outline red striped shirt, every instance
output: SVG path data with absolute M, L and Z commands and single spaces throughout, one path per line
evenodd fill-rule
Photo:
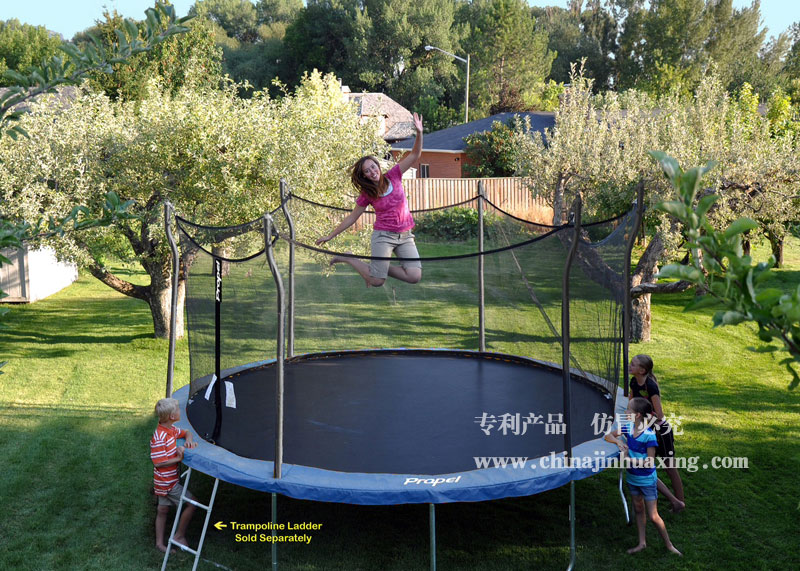
M 179 463 L 160 468 L 155 465 L 177 456 L 177 449 L 176 440 L 185 437 L 186 431 L 173 426 L 167 427 L 159 423 L 150 442 L 151 458 L 154 464 L 154 488 L 156 495 L 165 496 L 179 482 Z

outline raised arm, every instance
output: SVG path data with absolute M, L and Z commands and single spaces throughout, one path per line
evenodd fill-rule
M 413 120 L 416 131 L 416 138 L 412 150 L 399 161 L 398 165 L 402 173 L 403 173 L 413 166 L 419 159 L 421 155 L 423 144 L 423 130 L 422 117 L 415 113 L 413 115 Z
M 332 239 L 355 223 L 364 212 L 366 210 L 366 206 L 357 205 L 329 235 L 321 237 L 315 241 L 316 245 L 320 245 Z

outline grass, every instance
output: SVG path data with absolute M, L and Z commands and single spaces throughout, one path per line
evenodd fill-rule
M 14 307 L 0 336 L 0 356 L 10 361 L 0 379 L 0 499 L 2 503 L 0 569 L 158 569 L 162 556 L 153 548 L 154 501 L 149 491 L 153 477 L 146 446 L 153 429 L 152 404 L 164 394 L 168 343 L 153 338 L 149 312 L 145 303 L 118 295 L 85 275 L 73 286 L 35 305 Z M 686 555 L 680 559 L 667 555 L 652 526 L 648 526 L 648 550 L 636 558 L 623 552 L 635 543 L 635 529 L 624 524 L 616 489 L 616 473 L 606 472 L 576 483 L 578 566 L 589 569 L 709 569 L 799 568 L 797 475 L 800 464 L 800 393 L 787 391 L 789 377 L 774 355 L 748 352 L 756 340 L 749 325 L 712 330 L 709 313 L 683 313 L 687 295 L 653 299 L 653 342 L 631 346 L 631 353 L 646 352 L 653 356 L 662 386 L 666 412 L 681 416 L 684 433 L 675 443 L 678 455 L 699 458 L 699 467 L 716 456 L 748 457 L 748 469 L 682 471 L 689 508 L 678 516 L 661 507 L 672 540 Z M 527 498 L 436 506 L 439 569 L 562 569 L 567 566 L 569 542 L 568 487 Z M 309 545 L 284 545 L 279 550 L 280 569 L 305 570 L 427 569 L 428 563 L 428 507 L 419 505 L 374 507 L 316 503 L 280 498 L 278 506 L 281 521 L 323 523 Z M 210 529 L 202 556 L 232 569 L 262 569 L 270 563 L 268 543 L 235 543 L 232 531 Z M 269 496 L 222 483 L 211 521 L 263 523 L 270 520 Z M 434 289 L 437 277 L 429 272 L 428 308 L 404 326 L 427 328 L 434 337 L 470 315 L 459 295 Z M 393 329 L 369 310 L 373 303 L 390 304 L 405 292 L 401 287 L 362 292 L 362 303 L 344 309 L 336 318 L 371 328 L 370 340 L 380 344 Z M 800 249 L 794 240 L 787 251 L 787 265 L 775 279 L 788 289 L 800 284 Z M 180 341 L 176 362 L 177 386 L 189 378 L 187 343 Z M 191 486 L 201 499 L 208 496 L 210 479 L 198 475 Z M 471 326 L 449 333 L 466 346 L 475 339 Z M 340 270 L 329 279 L 362 287 L 351 273 Z M 197 515 L 188 533 L 193 542 L 198 539 L 203 519 Z M 170 568 L 189 568 L 190 557 L 179 553 Z M 510 312 L 501 316 L 513 330 L 520 317 Z M 311 328 L 316 309 L 309 306 L 304 327 Z M 131 271 L 127 277 L 143 282 L 144 276 Z M 206 560 L 200 569 L 216 569 Z M 324 297 L 307 302 L 335 302 Z

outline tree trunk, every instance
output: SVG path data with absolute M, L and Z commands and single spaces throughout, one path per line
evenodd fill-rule
M 651 340 L 651 295 L 647 293 L 632 299 L 631 330 L 630 342 L 646 342 Z M 653 237 L 639 261 L 632 275 L 632 287 L 636 288 L 639 284 L 652 282 L 657 272 L 659 260 L 664 251 L 664 246 L 661 238 L 658 234 Z
M 647 294 L 632 299 L 632 304 L 630 336 L 630 342 L 647 342 L 651 340 L 651 294 Z
M 750 232 L 749 230 L 744 232 L 742 236 L 742 249 L 743 255 L 748 256 L 751 254 L 751 249 Z
M 154 327 L 154 336 L 157 338 L 169 338 L 171 302 L 171 284 L 169 280 L 165 283 L 151 284 L 148 300 Z M 182 338 L 184 334 L 184 314 L 185 292 L 185 280 L 179 280 L 178 285 L 178 291 L 176 329 L 176 339 Z
M 784 257 L 784 237 L 771 232 L 767 232 L 767 237 L 770 243 L 772 255 L 775 257 L 776 263 L 775 267 L 779 268 L 783 267 Z
M 555 185 L 553 200 L 553 225 L 560 225 L 566 222 L 565 193 L 569 177 L 563 173 L 560 173 Z

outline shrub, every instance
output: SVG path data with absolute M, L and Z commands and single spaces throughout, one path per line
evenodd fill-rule
M 461 207 L 455 207 L 450 209 L 434 211 L 416 217 L 416 225 L 414 229 L 416 233 L 424 234 L 428 237 L 444 241 L 465 241 L 478 238 L 478 228 L 479 218 L 477 209 Z M 502 222 L 498 215 L 488 212 L 484 212 L 484 225 L 485 231 L 497 226 Z

